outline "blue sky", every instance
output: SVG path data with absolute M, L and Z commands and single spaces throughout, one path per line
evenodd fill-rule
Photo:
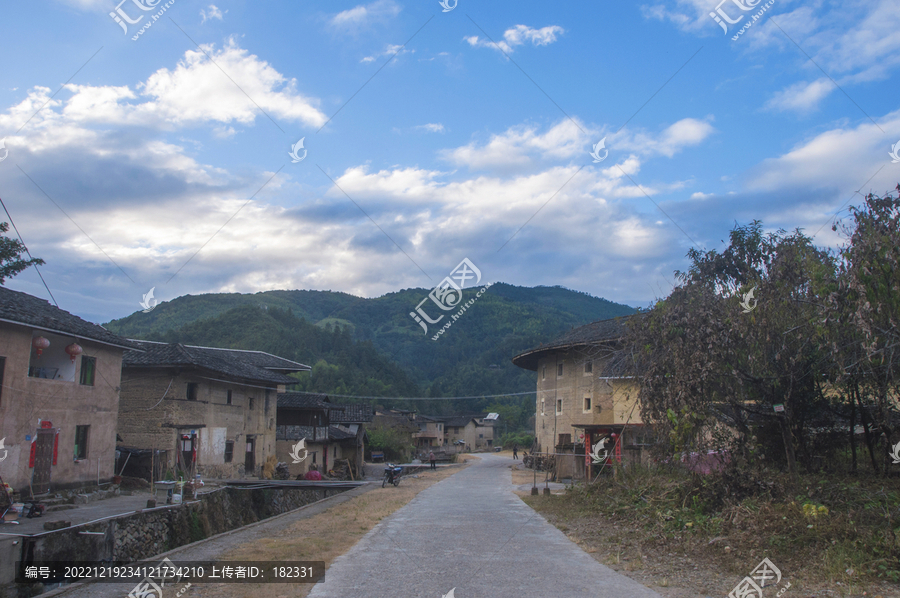
M 635 306 L 667 295 L 689 248 L 720 249 L 734 224 L 760 219 L 768 230 L 803 228 L 825 247 L 842 243 L 829 224 L 868 193 L 885 194 L 900 181 L 900 165 L 888 155 L 900 139 L 900 14 L 893 0 L 835 2 L 678 0 L 666 3 L 460 1 L 446 13 L 438 1 L 333 2 L 144 0 L 59 0 L 5 4 L 0 27 L 6 50 L 0 94 L 0 134 L 8 153 L 0 165 L 0 194 L 31 253 L 48 261 L 41 271 L 61 308 L 98 322 L 131 314 L 150 287 L 161 302 L 186 294 L 294 289 L 340 290 L 368 298 L 408 287 L 433 287 L 466 257 L 479 267 L 485 280 L 528 286 L 560 285 Z M 50 299 L 33 268 L 6 283 L 8 287 Z M 303 137 L 307 157 L 294 164 L 288 152 Z M 125 33 L 109 14 L 118 9 L 134 21 Z M 709 14 L 717 9 L 736 23 L 724 31 Z M 589 154 L 603 138 L 602 162 Z M 138 30 L 164 8 L 164 13 L 138 36 Z

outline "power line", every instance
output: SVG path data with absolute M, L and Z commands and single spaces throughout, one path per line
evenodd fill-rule
M 0 199 L 0 203 L 7 215 L 11 224 L 24 248 L 26 253 L 32 261 L 34 260 L 23 240 L 9 212 L 1 198 Z M 57 308 L 59 308 L 58 304 L 48 286 L 36 264 L 33 264 L 41 280 Z
M 535 391 L 489 395 L 483 395 L 459 397 L 393 397 L 371 396 L 345 395 L 322 392 L 287 391 L 291 393 L 313 395 L 326 395 L 329 397 L 352 398 L 356 399 L 379 400 L 456 400 L 506 397 L 536 394 Z

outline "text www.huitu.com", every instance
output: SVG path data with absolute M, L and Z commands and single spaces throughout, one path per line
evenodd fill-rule
M 759 11 L 755 14 L 751 16 L 747 23 L 739 29 L 737 33 L 732 37 L 732 41 L 736 41 L 743 33 L 755 24 L 762 16 L 767 10 L 770 7 L 774 4 L 775 0 L 770 0 L 767 4 L 763 5 Z

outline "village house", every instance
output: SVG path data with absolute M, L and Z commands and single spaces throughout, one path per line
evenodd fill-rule
M 465 451 L 488 450 L 493 449 L 494 433 L 494 419 L 489 416 L 493 414 L 481 414 L 479 415 L 453 416 L 443 418 L 445 433 L 444 444 L 450 446 L 463 446 Z
M 120 454 L 136 462 L 130 466 L 148 472 L 148 459 L 153 461 L 153 476 L 163 476 L 168 472 L 187 477 L 195 474 L 215 478 L 258 476 L 268 456 L 276 453 L 276 394 L 297 381 L 286 374 L 311 370 L 308 366 L 263 352 L 140 341 L 133 341 L 144 351 L 130 351 L 124 354 L 118 424 L 118 432 L 121 438 Z
M 415 414 L 413 422 L 418 426 L 418 431 L 414 432 L 412 435 L 418 453 L 425 453 L 436 448 L 441 448 L 444 443 L 444 423 L 441 419 L 421 414 Z
M 329 433 L 337 439 L 338 433 L 345 435 L 344 439 L 338 440 L 344 458 L 350 459 L 356 479 L 360 479 L 361 467 L 364 462 L 366 431 L 366 427 L 373 421 L 374 413 L 372 406 L 365 404 L 354 404 L 350 405 L 340 405 L 345 409 L 332 412 Z
M 647 458 L 645 448 L 649 443 L 648 432 L 642 422 L 637 398 L 638 390 L 630 373 L 628 358 L 619 349 L 626 330 L 627 316 L 590 323 L 574 329 L 548 344 L 527 351 L 511 359 L 515 365 L 537 373 L 535 452 L 556 455 L 557 478 L 593 476 L 606 460 L 615 459 L 620 462 L 639 462 Z
M 24 496 L 45 494 L 51 491 L 96 487 L 110 482 L 113 476 L 121 367 L 124 352 L 139 348 L 136 344 L 28 294 L 0 287 L 0 478 Z
M 411 410 L 395 409 L 391 409 L 375 409 L 373 419 L 373 426 L 380 427 L 398 428 L 410 431 L 410 435 L 419 428 L 414 422 L 416 416 L 416 412 Z
M 293 477 L 306 474 L 313 464 L 321 472 L 327 472 L 334 458 L 343 458 L 338 456 L 339 444 L 338 439 L 344 440 L 350 435 L 336 429 L 332 431 L 331 419 L 334 413 L 343 410 L 343 406 L 332 404 L 326 395 L 294 392 L 282 392 L 277 396 L 276 433 L 276 452 L 279 461 L 287 464 L 289 474 Z M 303 449 L 294 449 L 302 439 Z M 329 448 L 333 452 L 329 461 Z

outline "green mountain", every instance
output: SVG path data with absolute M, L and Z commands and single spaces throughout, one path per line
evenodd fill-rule
M 436 340 L 431 339 L 457 310 L 449 311 L 440 324 L 430 325 L 427 335 L 410 315 L 431 289 L 408 289 L 369 299 L 331 291 L 269 291 L 252 294 L 225 294 L 187 295 L 159 305 L 150 313 L 139 312 L 104 325 L 110 330 L 125 337 L 266 351 L 314 366 L 313 373 L 301 375 L 301 389 L 347 395 L 423 397 L 479 396 L 534 391 L 534 374 L 513 366 L 510 360 L 514 355 L 554 338 L 573 327 L 597 320 L 635 313 L 633 308 L 560 287 L 518 287 L 498 282 L 479 298 Z M 417 402 L 420 411 L 438 414 L 481 410 L 491 405 L 533 403 L 533 396 L 519 399 Z M 441 312 L 429 299 L 423 307 L 433 319 Z M 467 289 L 461 304 L 475 297 L 476 289 Z

